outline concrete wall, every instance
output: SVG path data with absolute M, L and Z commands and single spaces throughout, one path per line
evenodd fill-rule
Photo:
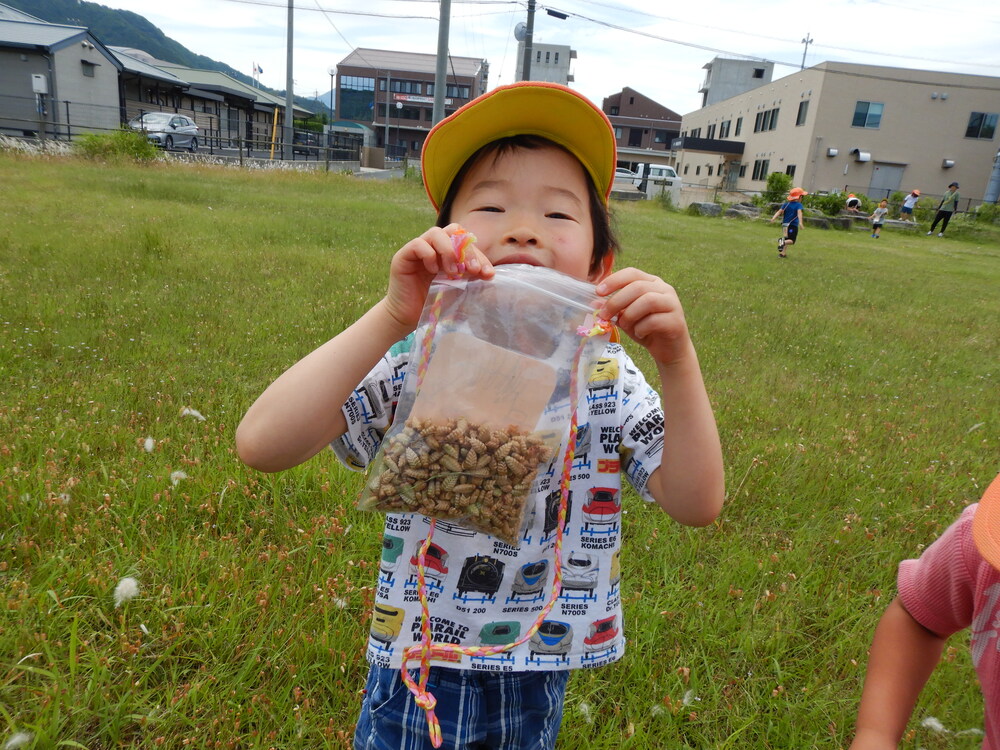
M 867 191 L 882 169 L 901 173 L 900 190 L 918 188 L 928 194 L 941 194 L 952 179 L 961 183 L 963 196 L 976 200 L 982 198 L 1000 141 L 1000 132 L 991 139 L 965 138 L 971 112 L 1000 113 L 1000 78 L 825 62 L 730 99 L 683 116 L 682 132 L 701 127 L 703 136 L 709 125 L 731 120 L 730 139 L 746 143 L 742 162 L 746 174 L 734 183 L 737 190 L 751 192 L 764 190 L 766 180 L 752 180 L 754 160 L 769 159 L 769 172 L 785 172 L 789 165 L 795 165 L 794 182 L 812 192 L 845 189 Z M 884 104 L 880 126 L 876 129 L 851 125 L 858 100 Z M 777 129 L 753 133 L 757 112 L 779 109 Z M 705 154 L 680 153 L 678 169 L 686 183 L 693 178 L 683 173 L 684 162 L 702 158 Z M 796 127 L 798 108 L 802 101 L 809 101 L 805 122 Z M 863 163 L 850 153 L 855 149 L 871 154 L 871 160 Z M 741 135 L 735 136 L 736 120 L 743 117 Z M 955 162 L 952 168 L 942 167 L 945 158 Z M 836 156 L 827 156 L 828 149 L 836 149 Z
M 48 74 L 48 62 L 39 52 L 32 50 L 0 49 L 0 108 L 0 133 L 21 136 L 27 131 L 32 133 L 39 130 L 39 119 L 31 79 L 32 74 Z

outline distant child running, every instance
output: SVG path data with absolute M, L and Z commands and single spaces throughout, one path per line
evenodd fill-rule
M 778 239 L 778 254 L 781 259 L 787 257 L 785 247 L 795 244 L 803 219 L 803 205 L 799 199 L 809 194 L 801 188 L 796 187 L 790 190 L 787 200 L 779 208 L 771 218 L 772 224 L 780 215 L 782 219 L 783 236 Z
M 850 750 L 896 750 L 921 691 L 939 661 L 948 636 L 967 628 L 971 631 L 971 655 L 985 703 L 985 737 L 982 750 L 1000 749 L 1000 650 L 997 643 L 996 621 L 1000 614 L 1000 475 L 996 476 L 979 503 L 967 506 L 958 519 L 916 559 L 903 560 L 898 570 L 898 594 L 885 611 L 875 631 L 856 726 L 856 734 Z
M 592 284 L 605 303 L 595 314 L 611 321 L 650 353 L 663 401 L 618 342 L 604 348 L 609 397 L 591 405 L 583 395 L 575 407 L 590 436 L 589 465 L 573 470 L 562 542 L 592 575 L 585 591 L 570 585 L 569 572 L 554 608 L 532 640 L 513 647 L 502 665 L 460 651 L 452 661 L 432 655 L 427 692 L 411 692 L 401 678 L 402 651 L 420 637 L 422 616 L 405 570 L 428 536 L 428 519 L 416 513 L 388 513 L 383 544 L 391 544 L 401 568 L 375 588 L 373 625 L 367 651 L 370 669 L 354 740 L 355 750 L 423 750 L 432 746 L 427 727 L 435 711 L 444 748 L 518 750 L 553 749 L 562 717 L 568 670 L 600 666 L 621 659 L 625 646 L 617 571 L 622 538 L 619 526 L 607 526 L 597 544 L 585 508 L 597 494 L 619 504 L 623 474 L 646 500 L 657 502 L 675 521 L 692 526 L 709 525 L 720 513 L 724 491 L 722 456 L 715 421 L 677 292 L 661 278 L 634 268 L 612 270 L 617 243 L 611 231 L 608 201 L 616 169 L 615 133 L 602 111 L 570 88 L 551 83 L 525 82 L 496 88 L 467 104 L 432 128 L 423 147 L 421 163 L 424 185 L 438 216 L 437 224 L 402 246 L 391 259 L 386 293 L 362 317 L 286 371 L 253 403 L 236 432 L 240 459 L 262 471 L 280 471 L 301 463 L 330 446 L 350 468 L 372 463 L 390 425 L 430 286 L 438 274 L 490 282 L 498 265 L 513 264 L 551 269 Z M 460 525 L 437 526 L 438 565 L 434 599 L 428 598 L 433 641 L 472 647 L 530 631 L 542 606 L 527 603 L 526 582 L 544 581 L 548 592 L 556 580 L 549 478 L 540 474 L 529 490 L 528 524 L 519 548 Z M 451 237 L 463 229 L 476 236 L 461 267 Z M 526 314 L 511 325 L 528 336 L 540 322 Z M 593 648 L 595 627 L 601 635 L 600 648 Z
M 888 202 L 884 198 L 868 219 L 872 221 L 872 233 L 871 237 L 878 239 L 884 222 L 884 218 L 888 212 Z
M 913 221 L 913 211 L 919 200 L 920 194 L 920 189 L 914 189 L 905 198 L 901 207 L 899 220 Z

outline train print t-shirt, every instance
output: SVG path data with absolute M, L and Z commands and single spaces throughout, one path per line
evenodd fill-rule
M 610 343 L 599 358 L 587 364 L 587 384 L 581 384 L 577 418 L 577 440 L 562 548 L 562 591 L 552 610 L 532 638 L 510 651 L 488 656 L 464 656 L 440 664 L 473 670 L 512 671 L 587 668 L 608 664 L 622 657 L 624 650 L 619 561 L 622 532 L 622 474 L 646 501 L 653 501 L 645 486 L 649 475 L 659 466 L 663 448 L 663 416 L 658 393 L 651 388 L 620 344 Z M 568 435 L 550 463 L 539 470 L 527 501 L 528 518 L 519 546 L 512 546 L 487 534 L 438 520 L 426 558 L 425 573 L 433 641 L 473 646 L 509 644 L 528 632 L 551 595 L 560 498 L 560 482 Z M 417 554 L 429 531 L 429 519 L 423 515 L 387 513 L 367 656 L 370 662 L 385 667 L 400 667 L 402 651 L 420 641 L 421 612 L 416 571 Z M 412 335 L 392 348 L 359 386 L 343 408 L 349 431 L 331 446 L 346 466 L 360 470 L 373 460 L 392 419 L 408 364 Z

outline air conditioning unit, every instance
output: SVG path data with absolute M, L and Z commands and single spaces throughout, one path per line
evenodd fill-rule
M 860 149 L 856 148 L 851 150 L 851 154 L 857 162 L 871 162 L 871 156 L 870 152 L 864 151 Z

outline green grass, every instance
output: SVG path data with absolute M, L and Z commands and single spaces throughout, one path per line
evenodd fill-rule
M 233 432 L 246 407 L 285 367 L 351 322 L 381 295 L 391 253 L 434 220 L 421 188 L 413 181 L 371 182 L 338 175 L 254 172 L 164 164 L 126 166 L 0 155 L 0 383 L 0 742 L 19 730 L 33 732 L 35 747 L 348 747 L 366 671 L 363 655 L 381 529 L 380 518 L 351 508 L 363 477 L 344 471 L 330 455 L 270 477 L 243 468 L 233 450 Z M 718 524 L 687 530 L 632 496 L 627 502 L 623 564 L 628 656 L 613 667 L 572 676 L 561 748 L 839 748 L 848 745 L 873 627 L 894 592 L 895 565 L 937 536 L 997 472 L 1000 236 L 989 227 L 954 222 L 946 240 L 887 229 L 876 243 L 864 232 L 804 231 L 784 262 L 776 259 L 774 225 L 698 218 L 631 203 L 616 208 L 627 263 L 661 275 L 678 288 L 702 362 L 724 444 L 730 497 Z M 954 731 L 982 726 L 982 706 L 963 635 L 956 637 L 920 701 L 904 747 L 977 748 L 979 737 L 935 734 L 919 725 L 930 714 Z M 112 590 L 125 575 L 139 580 L 140 596 L 116 608 Z M 630 347 L 648 373 L 650 360 Z

